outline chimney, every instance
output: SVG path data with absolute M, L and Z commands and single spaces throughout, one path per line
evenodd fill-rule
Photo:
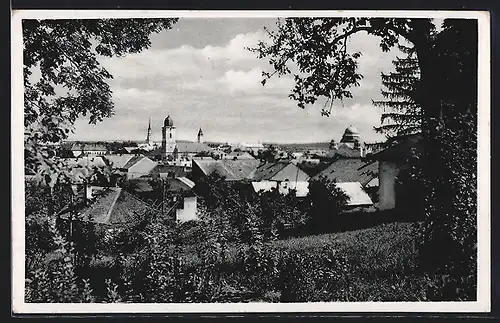
M 92 197 L 92 186 L 88 184 L 85 184 L 85 198 L 88 200 L 92 199 L 93 195 Z

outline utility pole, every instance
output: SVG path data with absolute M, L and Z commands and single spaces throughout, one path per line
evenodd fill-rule
M 70 209 L 70 241 L 73 242 L 73 227 L 74 211 L 75 206 L 74 205 L 74 196 L 72 192 L 71 196 Z
M 162 196 L 161 200 L 162 206 L 162 217 L 164 217 L 164 210 L 165 212 L 164 208 L 165 194 L 165 188 L 164 181 L 160 176 L 162 191 Z

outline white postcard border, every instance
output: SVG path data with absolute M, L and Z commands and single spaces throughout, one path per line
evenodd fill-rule
M 13 312 L 17 314 L 38 313 L 42 314 L 83 313 L 253 313 L 273 312 L 282 313 L 307 312 L 367 312 L 392 313 L 415 312 L 439 312 L 446 313 L 489 312 L 491 307 L 490 210 L 490 17 L 488 12 L 472 11 L 393 11 L 389 10 L 323 11 L 248 11 L 136 10 L 15 10 L 12 14 L 11 44 L 12 114 L 11 158 L 12 166 L 12 263 L 12 300 Z M 163 17 L 196 18 L 254 18 L 307 17 L 348 17 L 451 18 L 465 18 L 478 19 L 479 30 L 478 125 L 478 297 L 476 302 L 343 302 L 321 303 L 264 303 L 152 304 L 36 304 L 24 302 L 24 279 L 25 275 L 24 256 L 25 239 L 24 202 L 24 137 L 23 92 L 23 49 L 21 19 L 68 19 L 75 18 L 84 19 L 107 18 L 159 18 Z

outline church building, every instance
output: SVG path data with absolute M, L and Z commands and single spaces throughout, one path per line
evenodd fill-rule
M 339 143 L 336 143 L 333 139 L 330 146 L 331 153 L 338 155 L 342 155 L 346 157 L 365 157 L 370 151 L 362 140 L 359 132 L 352 124 L 346 128 Z
M 197 141 L 195 142 L 177 140 L 176 135 L 176 129 L 173 120 L 169 115 L 164 120 L 162 131 L 162 138 L 161 151 L 162 159 L 175 160 L 182 160 L 189 161 L 196 155 L 203 153 L 211 153 L 212 149 L 208 145 L 204 144 L 203 133 L 202 129 L 200 128 L 197 134 Z

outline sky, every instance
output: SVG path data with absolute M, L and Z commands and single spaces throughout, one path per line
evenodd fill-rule
M 392 71 L 392 60 L 399 54 L 396 49 L 386 54 L 381 51 L 378 39 L 363 33 L 354 35 L 350 41 L 348 49 L 364 53 L 359 60 L 359 70 L 363 76 L 359 87 L 353 89 L 353 99 L 335 102 L 331 117 L 321 116 L 322 103 L 301 109 L 288 96 L 293 86 L 292 76 L 271 79 L 264 87 L 260 84 L 262 71 L 272 71 L 267 61 L 259 59 L 245 48 L 255 46 L 259 40 L 265 39 L 264 26 L 275 26 L 275 19 L 249 18 L 234 18 L 222 19 L 193 18 L 180 20 L 172 29 L 152 35 L 150 48 L 138 54 L 130 54 L 120 58 L 100 58 L 100 62 L 114 77 L 109 83 L 112 90 L 115 105 L 114 116 L 94 125 L 88 124 L 88 119 L 77 120 L 75 133 L 68 139 L 77 140 L 145 140 L 150 117 L 154 141 L 161 141 L 161 127 L 166 116 L 171 115 L 177 130 L 177 139 L 196 141 L 197 130 L 202 127 L 205 141 L 228 142 L 258 142 L 301 143 L 340 140 L 344 129 L 351 125 L 357 127 L 364 142 L 376 142 L 385 138 L 375 133 L 372 127 L 380 125 L 381 110 L 372 105 L 372 100 L 381 99 L 381 73 Z

